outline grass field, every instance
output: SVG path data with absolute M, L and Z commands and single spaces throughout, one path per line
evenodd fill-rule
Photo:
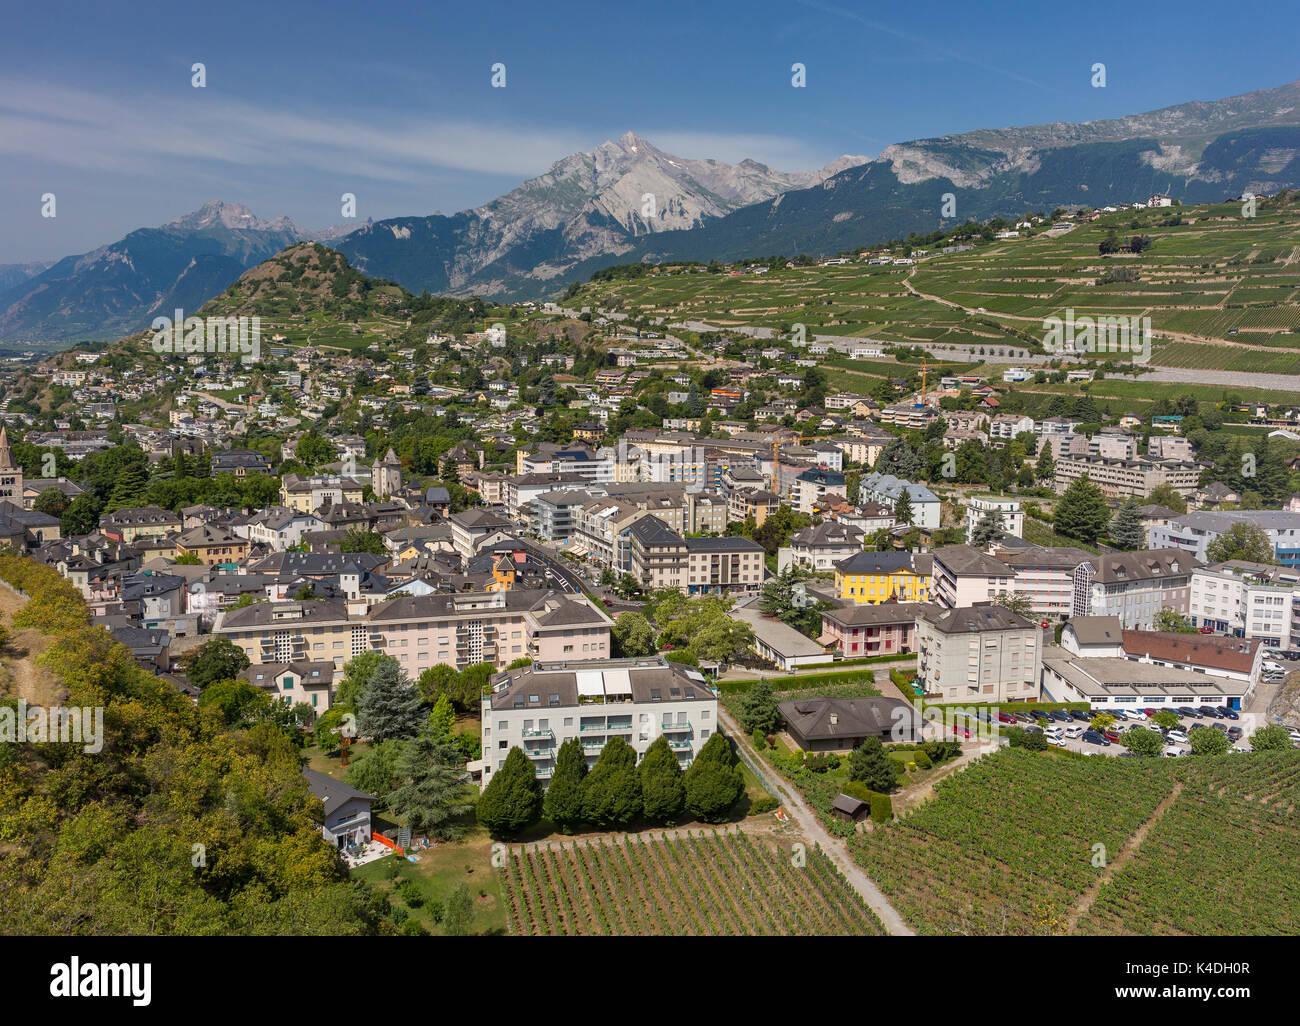
M 880 935 L 880 923 L 819 849 L 812 847 L 796 851 L 777 846 L 776 842 L 737 831 L 704 831 L 670 839 L 628 835 L 625 841 L 604 840 L 512 850 L 500 874 L 506 895 L 511 933 L 519 935 L 671 936 L 764 935 Z
M 1300 930 L 1300 872 L 1294 854 L 1300 850 L 1300 752 L 1283 752 L 1167 760 L 1074 757 L 1005 749 L 936 784 L 936 797 L 900 820 L 850 840 L 854 856 L 918 932 L 938 934 L 1294 934 Z

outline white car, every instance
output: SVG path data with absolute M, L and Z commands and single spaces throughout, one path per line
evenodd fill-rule
M 1163 754 L 1164 757 L 1175 758 L 1182 756 L 1184 754 L 1181 748 L 1171 745 L 1164 747 Z
M 1081 726 L 1072 726 L 1065 729 L 1064 736 L 1071 739 L 1075 739 L 1081 736 L 1084 732 L 1085 728 Z
M 1180 744 L 1189 744 L 1189 738 L 1183 731 L 1177 730 L 1171 730 L 1166 736 L 1166 741 L 1173 742 Z
M 1052 735 L 1047 738 L 1049 744 L 1059 747 L 1064 748 L 1068 745 L 1065 738 L 1059 735 Z

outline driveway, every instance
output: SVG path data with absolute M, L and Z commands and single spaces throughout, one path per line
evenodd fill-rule
M 913 936 L 914 932 L 881 891 L 849 855 L 845 844 L 828 832 L 794 785 L 775 775 L 756 752 L 737 722 L 720 706 L 717 713 L 728 733 L 745 752 L 753 767 L 757 767 L 769 788 L 785 796 L 783 807 L 803 832 L 807 839 L 818 844 L 880 920 L 886 932 L 892 935 Z

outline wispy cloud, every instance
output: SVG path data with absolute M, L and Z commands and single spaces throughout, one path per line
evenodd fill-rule
M 526 177 L 539 174 L 565 155 L 593 147 L 603 139 L 580 129 L 416 119 L 383 113 L 298 111 L 213 98 L 198 88 L 171 99 L 137 97 L 128 102 L 62 86 L 0 77 L 0 156 L 19 156 L 79 169 L 136 174 L 157 173 L 176 165 L 306 169 L 388 182 L 417 183 L 428 180 L 432 171 L 446 170 Z M 749 156 L 789 171 L 809 166 L 817 159 L 802 141 L 773 135 L 715 134 L 667 130 L 644 135 L 664 150 L 733 161 Z
M 857 22 L 867 28 L 916 45 L 922 49 L 916 60 L 930 62 L 936 59 L 963 63 L 1017 82 L 1041 89 L 1047 88 L 1040 83 L 1019 73 L 990 63 L 981 59 L 957 52 L 937 44 L 937 39 L 933 36 L 924 37 L 903 31 L 854 11 L 812 0 L 796 0 L 801 6 L 835 16 Z M 898 61 L 898 57 L 886 58 L 892 63 Z

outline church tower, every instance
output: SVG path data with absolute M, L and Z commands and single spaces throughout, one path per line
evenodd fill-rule
M 7 426 L 0 424 L 0 501 L 10 502 L 23 509 L 23 472 L 21 466 L 17 465 L 13 459 L 12 448 L 7 433 Z

